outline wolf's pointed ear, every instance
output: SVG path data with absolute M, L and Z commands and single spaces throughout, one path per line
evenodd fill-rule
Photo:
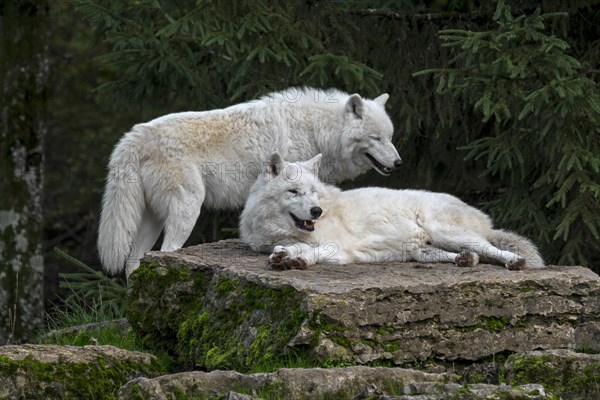
M 376 103 L 382 106 L 383 107 L 389 98 L 389 94 L 388 93 L 384 93 L 374 99 L 372 100 Z
M 313 172 L 313 174 L 318 176 L 322 154 L 319 154 L 314 157 L 306 162 L 306 164 L 307 168 Z
M 352 94 L 348 99 L 346 103 L 345 108 L 346 113 L 354 115 L 355 118 L 362 119 L 364 110 L 364 103 L 362 97 L 358 94 Z
M 271 156 L 269 166 L 269 171 L 272 175 L 276 176 L 280 174 L 283 169 L 284 165 L 284 161 L 282 157 L 278 152 L 274 152 Z

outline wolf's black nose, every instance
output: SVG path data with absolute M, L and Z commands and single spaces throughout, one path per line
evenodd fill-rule
M 316 218 L 320 217 L 322 213 L 322 209 L 319 207 L 312 207 L 310 211 L 312 217 Z
M 398 158 L 400 159 L 395 160 L 394 162 L 394 166 L 395 168 L 399 168 L 402 164 L 403 163 L 402 159 Z

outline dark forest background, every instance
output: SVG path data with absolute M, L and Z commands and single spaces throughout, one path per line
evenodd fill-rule
M 45 313 L 66 295 L 59 287 L 59 273 L 77 272 L 79 267 L 53 251 L 56 246 L 94 269 L 100 269 L 96 248 L 97 227 L 108 158 L 117 140 L 134 125 L 171 112 L 219 108 L 292 86 L 332 87 L 369 97 L 389 92 L 387 108 L 395 127 L 395 142 L 405 165 L 387 179 L 372 171 L 343 187 L 374 185 L 450 192 L 491 213 L 498 226 L 519 232 L 536 241 L 549 264 L 581 264 L 600 272 L 600 91 L 600 2 L 592 0 L 505 1 L 447 0 L 302 1 L 108 0 L 0 1 L 2 90 L 0 192 L 0 343 L 43 324 Z M 187 245 L 235 237 L 238 212 L 203 212 Z

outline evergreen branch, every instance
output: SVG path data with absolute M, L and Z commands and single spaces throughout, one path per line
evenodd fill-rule
M 422 70 L 418 71 L 412 74 L 413 77 L 417 77 L 425 75 L 434 73 L 436 74 L 445 71 L 445 69 L 441 68 L 432 68 L 434 69 L 430 69 Z
M 359 9 L 355 10 L 348 10 L 347 13 L 360 16 L 372 16 L 403 20 L 405 19 L 422 20 L 442 20 L 453 19 L 474 20 L 483 18 L 488 19 L 488 15 L 477 12 L 468 13 L 452 12 L 453 11 L 437 13 L 418 13 L 400 12 L 377 9 Z
M 159 0 L 154 0 L 153 3 L 153 4 L 158 11 L 167 19 L 169 23 L 173 24 L 176 23 L 176 20 L 172 17 L 166 12 L 165 12 L 163 8 L 158 1 Z
M 552 13 L 546 13 L 539 16 L 542 19 L 565 18 L 567 18 L 569 17 L 569 13 L 565 12 L 554 12 Z
M 98 4 L 92 1 L 86 1 L 76 7 L 78 10 L 82 10 L 85 6 L 95 9 L 100 12 L 110 16 L 112 18 L 121 22 L 125 24 L 129 24 L 131 22 L 126 19 L 114 13 L 109 9 Z
M 54 252 L 59 256 L 65 259 L 73 264 L 78 266 L 82 268 L 88 272 L 89 273 L 93 273 L 97 272 L 97 271 L 93 269 L 86 264 L 79 260 L 69 255 L 69 254 L 57 247 L 54 247 Z

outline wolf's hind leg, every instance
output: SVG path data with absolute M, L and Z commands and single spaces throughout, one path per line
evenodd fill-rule
M 174 251 L 181 248 L 189 237 L 200 214 L 201 207 L 205 197 L 205 190 L 199 175 L 194 174 L 190 174 L 187 181 L 176 191 L 172 192 L 168 199 L 168 208 L 164 230 L 164 237 L 161 251 Z
M 463 250 L 459 253 L 450 252 L 442 249 L 427 246 L 427 247 L 420 248 L 411 254 L 412 258 L 419 262 L 430 263 L 454 263 L 459 266 L 464 267 L 471 267 L 477 265 L 479 261 L 479 258 L 477 254 L 471 251 Z
M 507 269 L 512 270 L 520 270 L 524 268 L 525 264 L 525 259 L 514 253 L 509 251 L 502 250 L 494 246 L 486 239 L 475 232 L 464 229 L 453 227 L 438 227 L 437 229 L 428 231 L 434 245 L 439 246 L 454 251 L 468 250 L 488 259 L 504 264 Z
M 140 260 L 146 252 L 150 251 L 157 240 L 161 232 L 163 227 L 161 222 L 151 210 L 147 209 L 143 212 L 141 223 L 136 234 L 134 242 L 131 244 L 132 248 L 130 255 L 126 262 L 126 276 L 128 277 L 132 271 L 136 269 L 139 265 Z

